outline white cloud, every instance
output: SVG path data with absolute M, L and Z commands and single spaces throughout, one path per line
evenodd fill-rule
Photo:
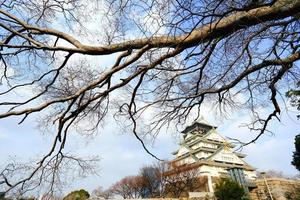
M 154 162 L 155 160 L 143 150 L 141 145 L 131 133 L 123 133 L 117 125 L 113 121 L 107 120 L 107 123 L 101 133 L 86 143 L 85 138 L 79 136 L 73 137 L 77 134 L 71 134 L 68 145 L 68 149 L 73 150 L 77 150 L 80 154 L 88 156 L 93 155 L 98 155 L 101 159 L 99 172 L 100 176 L 92 176 L 82 180 L 74 182 L 69 189 L 87 188 L 90 191 L 99 186 L 108 187 L 115 182 L 125 176 L 136 174 L 141 166 Z M 300 128 L 300 125 L 293 122 L 284 114 L 282 118 L 283 125 L 275 122 L 271 125 L 276 134 L 274 137 L 267 136 L 263 136 L 259 141 L 244 148 L 244 152 L 248 155 L 247 160 L 250 164 L 259 169 L 266 170 L 271 169 L 280 170 L 290 174 L 296 173 L 290 162 L 293 149 L 293 142 L 294 136 Z M 26 122 L 24 126 L 17 127 L 16 118 L 0 121 L 0 162 L 4 164 L 9 155 L 14 155 L 26 157 L 36 156 L 37 153 L 47 152 L 50 142 L 47 137 L 39 135 L 34 126 L 30 125 L 31 121 Z M 249 116 L 244 113 L 239 112 L 227 119 L 222 119 L 214 117 L 215 113 L 209 104 L 205 104 L 202 108 L 201 112 L 209 122 L 219 127 L 219 132 L 227 136 L 235 137 L 244 141 L 248 141 L 256 135 L 250 133 L 248 129 L 240 127 L 240 124 L 249 121 Z M 154 144 L 147 143 L 148 148 L 156 155 L 161 158 L 171 158 L 171 152 L 178 147 L 178 133 L 174 134 L 171 129 L 167 134 L 164 130 L 157 138 Z M 98 15 L 94 15 L 91 24 L 84 24 L 94 32 L 94 37 L 90 37 L 82 38 L 82 42 L 89 44 L 93 44 L 97 43 L 97 39 L 101 38 L 101 30 L 99 26 L 103 12 Z M 101 67 L 111 65 L 116 55 L 100 57 L 86 56 L 77 56 L 70 61 L 74 63 L 87 57 L 89 63 L 96 67 Z M 153 32 L 159 29 L 158 24 L 149 24 L 153 26 L 150 30 Z M 187 124 L 188 125 L 194 120 L 195 112 Z M 150 111 L 145 118 L 151 118 Z M 237 98 L 243 98 L 242 95 Z M 151 22 L 151 20 L 146 21 L 144 22 Z
M 143 150 L 141 145 L 131 132 L 122 132 L 121 128 L 116 125 L 114 121 L 106 120 L 108 121 L 102 132 L 87 143 L 84 141 L 84 137 L 78 136 L 69 139 L 68 149 L 76 149 L 78 154 L 82 156 L 91 156 L 98 155 L 101 159 L 99 164 L 100 166 L 99 172 L 100 176 L 91 176 L 83 180 L 74 182 L 67 190 L 72 190 L 80 188 L 84 188 L 90 191 L 99 186 L 108 187 L 125 176 L 134 175 L 138 173 L 140 167 L 155 162 L 153 158 Z M 153 147 L 150 143 L 146 144 L 152 153 L 161 158 L 170 158 L 171 153 L 177 146 L 170 136 L 162 134 L 157 139 Z
M 257 167 L 259 171 L 266 170 L 271 170 L 269 169 L 280 171 L 284 173 L 289 175 L 297 173 L 296 169 L 290 164 L 292 159 L 293 146 L 294 140 L 293 142 L 293 137 L 288 137 L 285 139 L 279 139 L 273 138 L 264 142 L 260 144 L 255 144 L 251 145 L 245 149 L 245 153 L 249 155 L 247 159 L 248 163 L 253 163 L 254 167 Z
M 101 159 L 99 164 L 100 166 L 99 172 L 100 176 L 90 176 L 85 179 L 75 181 L 66 191 L 80 188 L 84 188 L 91 191 L 98 186 L 108 187 L 120 179 L 125 176 L 137 174 L 140 167 L 156 161 L 143 150 L 141 145 L 130 132 L 124 132 L 111 120 L 107 120 L 104 129 L 87 143 L 84 137 L 79 136 L 76 134 L 71 134 L 66 149 L 74 151 L 83 156 L 91 156 L 98 155 Z M 249 163 L 260 170 L 266 170 L 271 169 L 280 170 L 288 174 L 295 174 L 296 172 L 290 163 L 293 149 L 293 142 L 294 136 L 300 128 L 300 125 L 292 122 L 285 113 L 282 117 L 283 124 L 273 122 L 272 126 L 275 131 L 276 135 L 271 137 L 267 136 L 262 137 L 257 143 L 245 147 L 243 152 L 248 155 L 246 159 Z M 0 151 L 1 163 L 5 162 L 9 155 L 13 155 L 26 158 L 33 157 L 47 151 L 50 143 L 49 137 L 40 135 L 30 121 L 25 124 L 18 127 L 14 118 L 1 121 L 0 128 L 1 133 L 9 134 L 9 139 L 0 139 Z M 244 139 L 251 139 L 253 136 L 248 129 L 238 127 L 240 123 L 245 121 L 248 117 L 245 115 L 238 115 L 228 120 L 218 120 L 214 123 L 210 116 L 206 117 L 210 123 L 218 125 L 220 134 L 237 137 Z M 153 145 L 147 144 L 148 148 L 157 156 L 164 159 L 170 159 L 172 151 L 176 150 L 179 140 L 170 132 L 166 133 L 162 132 L 158 137 Z
M 297 173 L 296 169 L 291 165 L 292 155 L 293 150 L 294 152 L 294 138 L 296 134 L 299 134 L 300 127 L 300 123 L 289 118 L 292 117 L 292 119 L 296 119 L 296 116 L 290 116 L 286 113 L 282 113 L 281 117 L 281 122 L 279 122 L 275 119 L 269 123 L 269 128 L 273 133 L 266 133 L 259 138 L 256 142 L 249 145 L 243 148 L 243 153 L 247 154 L 246 160 L 248 163 L 255 167 L 259 170 L 272 170 L 270 169 L 281 171 L 286 174 L 291 175 Z M 220 127 L 220 132 L 226 136 L 236 138 L 241 140 L 245 142 L 249 142 L 256 137 L 257 133 L 251 131 L 245 127 L 240 127 L 240 124 L 245 123 L 250 117 L 244 114 L 235 117 L 229 120 L 224 120 L 224 125 Z M 262 109 L 261 112 L 265 112 Z

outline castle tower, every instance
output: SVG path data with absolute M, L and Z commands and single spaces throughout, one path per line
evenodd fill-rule
M 202 118 L 192 123 L 192 125 L 188 126 L 182 131 L 183 139 L 178 150 L 172 153 L 172 154 L 176 156 L 170 163 L 174 166 L 192 166 L 198 169 L 200 176 L 208 176 L 208 184 L 209 192 L 213 192 L 212 179 L 216 179 L 224 177 L 233 176 L 237 177 L 237 181 L 241 181 L 242 185 L 245 180 L 252 180 L 256 178 L 255 169 L 243 160 L 246 155 L 239 153 L 233 151 L 234 145 L 229 142 L 216 131 L 217 127 L 209 124 Z M 242 174 L 243 179 L 239 180 Z

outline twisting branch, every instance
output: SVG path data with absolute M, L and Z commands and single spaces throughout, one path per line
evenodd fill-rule
M 80 32 L 89 35 L 87 21 L 99 13 L 99 10 L 82 10 L 92 6 L 85 6 L 83 1 L 73 0 L 63 1 L 49 0 L 44 2 L 19 0 L 17 1 L 7 0 L 0 3 L 0 48 L 1 52 L 0 119 L 12 117 L 20 117 L 19 124 L 40 113 L 44 118 L 40 119 L 44 125 L 50 126 L 55 132 L 51 149 L 33 166 L 29 167 L 15 164 L 7 165 L 0 175 L 1 186 L 9 193 L 33 190 L 48 182 L 50 191 L 55 190 L 54 184 L 63 182 L 59 177 L 65 166 L 76 165 L 78 169 L 93 172 L 92 168 L 88 167 L 88 160 L 93 163 L 95 159 L 86 160 L 64 153 L 70 130 L 94 135 L 109 114 L 113 114 L 116 119 L 121 118 L 122 122 L 129 122 L 131 130 L 146 152 L 158 160 L 158 156 L 149 151 L 143 135 L 156 137 L 162 129 L 175 125 L 177 129 L 191 117 L 199 116 L 204 104 L 219 108 L 220 113 L 226 113 L 228 108 L 250 109 L 253 120 L 249 128 L 258 132 L 257 136 L 247 144 L 254 142 L 265 133 L 271 120 L 279 117 L 281 104 L 276 97 L 280 91 L 299 81 L 300 39 L 299 19 L 300 0 L 260 1 L 256 4 L 251 1 L 192 1 L 164 0 L 142 1 L 114 1 L 106 0 L 103 6 L 107 11 L 101 21 L 105 30 L 99 29 L 89 37 L 81 37 Z M 264 118 L 260 116 L 258 110 L 266 102 L 270 102 L 274 111 Z M 56 29 L 56 19 L 65 27 L 61 30 Z M 16 177 L 17 170 L 25 173 L 24 177 Z M 102 59 L 90 61 L 91 56 Z M 150 111 L 151 119 L 145 119 Z M 144 132 L 139 131 L 142 123 Z M 84 123 L 90 124 L 82 129 Z

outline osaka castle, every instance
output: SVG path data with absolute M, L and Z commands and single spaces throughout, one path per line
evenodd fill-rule
M 227 141 L 224 137 L 219 134 L 216 127 L 207 123 L 202 117 L 200 120 L 194 122 L 189 126 L 188 126 L 182 131 L 183 137 L 178 150 L 172 153 L 177 157 L 169 162 L 174 166 L 187 166 L 197 168 L 200 176 L 208 176 L 208 192 L 213 192 L 213 181 L 223 177 L 233 177 L 243 185 L 248 180 L 254 180 L 256 177 L 255 169 L 243 160 L 246 155 L 234 151 L 233 149 L 235 146 Z

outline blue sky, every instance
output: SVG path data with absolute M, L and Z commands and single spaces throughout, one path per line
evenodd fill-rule
M 90 176 L 84 179 L 74 181 L 70 186 L 65 189 L 66 192 L 72 190 L 82 188 L 91 191 L 99 186 L 106 188 L 124 176 L 137 174 L 140 167 L 156 161 L 142 149 L 140 144 L 130 132 L 126 133 L 111 120 L 109 119 L 96 137 L 88 138 L 72 133 L 68 145 L 68 149 L 77 154 L 84 156 L 93 156 L 97 155 L 100 159 L 98 172 L 100 176 Z M 274 120 L 270 126 L 272 131 L 274 131 L 274 135 L 264 135 L 255 143 L 244 148 L 242 152 L 248 155 L 246 161 L 259 170 L 274 170 L 283 171 L 285 174 L 294 175 L 298 173 L 290 163 L 292 158 L 292 153 L 294 149 L 294 136 L 300 131 L 300 122 L 296 120 L 296 112 L 291 112 L 287 113 L 283 112 L 281 116 L 281 123 Z M 16 118 L 5 119 L 0 121 L 0 163 L 3 164 L 10 160 L 10 156 L 27 161 L 42 155 L 49 150 L 52 138 L 49 134 L 41 134 L 36 127 L 37 124 L 31 119 L 21 125 L 16 125 Z M 215 119 L 211 113 L 207 113 L 206 119 L 211 123 L 218 126 L 218 132 L 224 136 L 235 137 L 245 141 L 255 136 L 246 128 L 241 128 L 240 124 L 248 119 L 248 115 L 238 112 L 233 116 L 226 119 Z M 154 154 L 163 159 L 172 159 L 171 152 L 177 149 L 179 140 L 178 134 L 162 132 L 153 143 L 146 143 Z
M 108 187 L 123 177 L 129 175 L 134 175 L 138 173 L 140 166 L 151 164 L 156 161 L 142 149 L 141 145 L 130 132 L 125 132 L 112 120 L 106 120 L 105 126 L 99 132 L 95 137 L 88 138 L 72 133 L 67 145 L 69 149 L 79 155 L 86 156 L 99 156 L 100 159 L 98 172 L 100 176 L 90 176 L 82 180 L 77 180 L 64 190 L 67 192 L 76 189 L 83 188 L 91 191 L 99 186 Z M 296 169 L 291 165 L 292 153 L 294 150 L 294 138 L 296 134 L 300 133 L 300 121 L 296 121 L 296 113 L 283 111 L 281 115 L 281 122 L 274 120 L 269 124 L 274 135 L 267 134 L 263 136 L 254 144 L 248 146 L 243 149 L 243 153 L 247 154 L 246 161 L 259 170 L 275 170 L 282 171 L 286 174 L 292 175 L 297 174 Z M 29 117 L 23 124 L 17 126 L 18 118 L 0 119 L 0 166 L 10 161 L 10 156 L 27 161 L 38 158 L 49 151 L 50 146 L 53 139 L 50 133 L 41 134 L 34 119 Z M 215 113 L 211 112 L 203 112 L 206 119 L 212 124 L 218 126 L 218 132 L 224 136 L 234 137 L 244 141 L 248 141 L 256 135 L 245 128 L 239 126 L 249 120 L 249 114 L 238 111 L 225 119 L 219 118 L 215 118 Z M 172 159 L 171 152 L 177 149 L 180 138 L 178 133 L 169 132 L 167 133 L 162 132 L 153 143 L 149 142 L 147 145 L 152 153 L 163 159 Z M 96 35 L 94 32 L 96 28 L 100 34 L 102 30 L 98 26 L 101 21 L 101 14 L 97 13 L 86 26 Z M 100 59 L 102 65 L 109 65 L 114 60 L 115 54 L 104 59 L 96 57 L 87 57 L 91 63 L 98 63 Z M 81 42 L 88 43 L 95 42 L 95 37 L 83 37 Z M 54 22 L 56 28 L 63 31 L 63 28 Z M 81 57 L 78 56 L 74 62 Z

